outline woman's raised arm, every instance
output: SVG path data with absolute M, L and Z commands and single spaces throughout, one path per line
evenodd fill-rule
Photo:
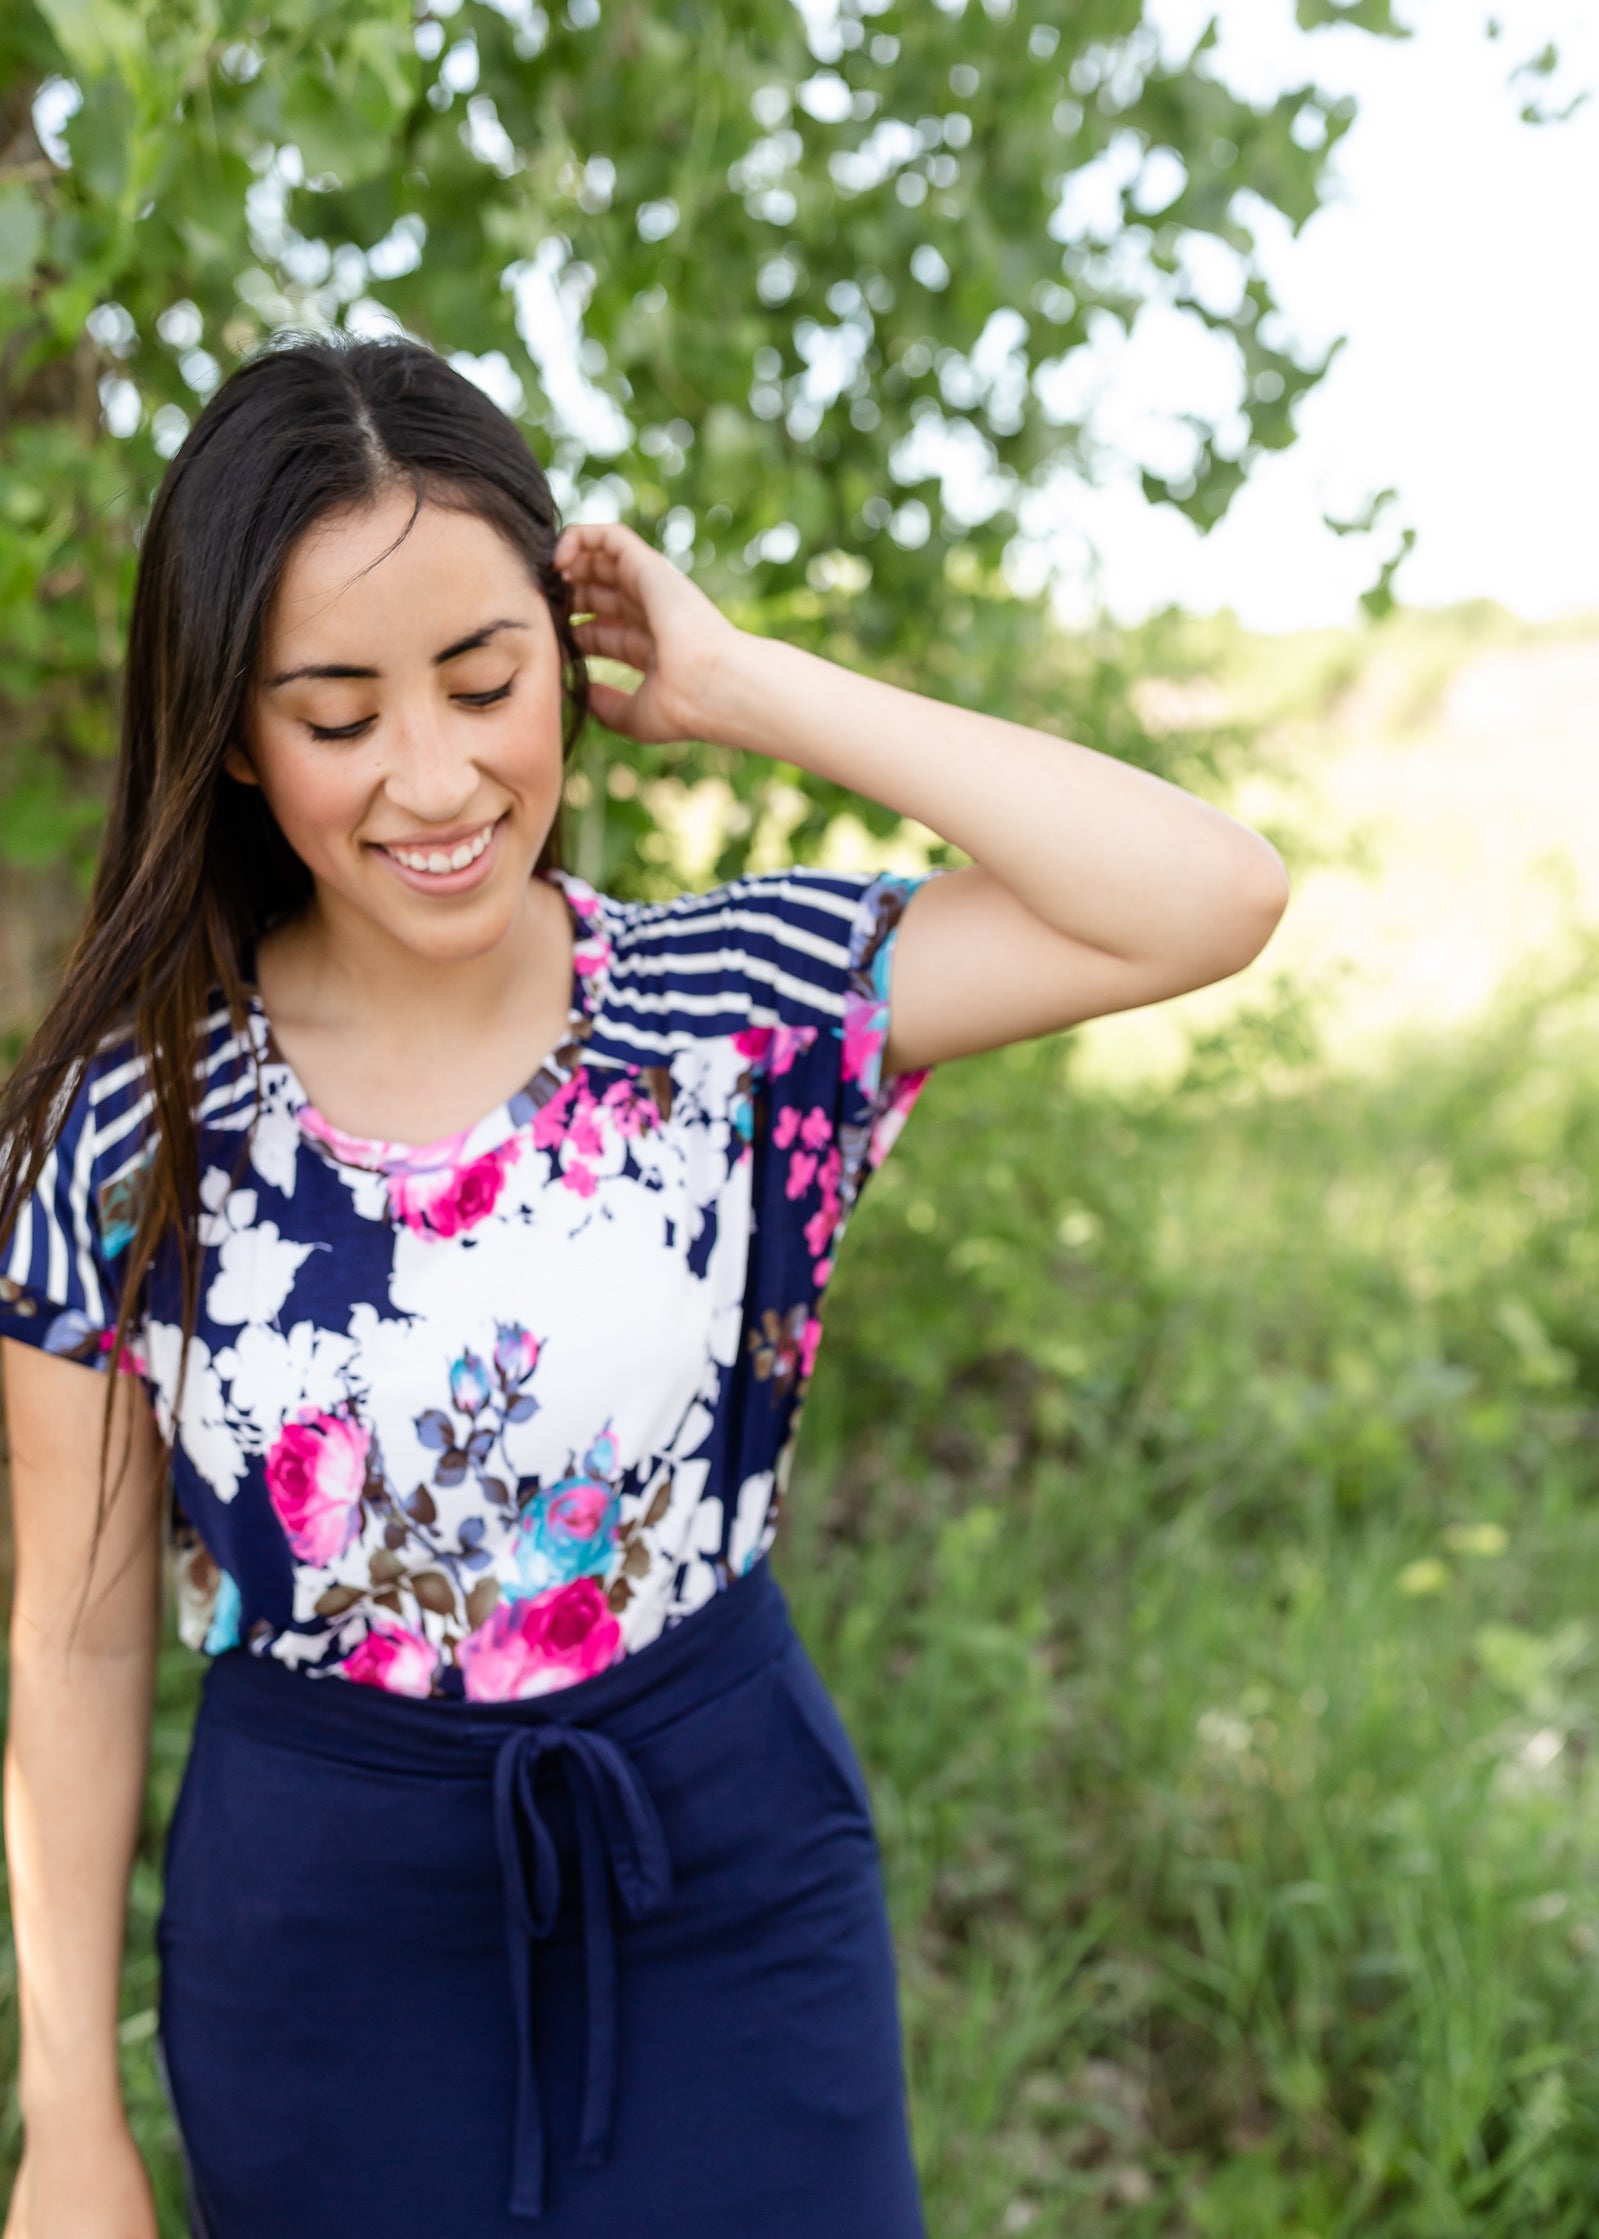
M 108 1479 L 114 1491 L 85 1597 L 99 1482 L 104 1382 L 85 1366 L 0 1339 L 11 1462 L 16 1573 L 10 1632 L 10 1707 L 4 1771 L 4 1822 L 19 1976 L 24 2157 L 5 2226 L 5 2239 L 155 2239 L 157 2223 L 148 2181 L 127 2125 L 118 2075 L 117 2018 L 127 1890 L 141 1817 L 160 1627 L 163 1449 L 141 1384 L 131 1376 L 116 1377 Z
M 789 644 L 739 631 L 666 559 L 624 524 L 570 526 L 559 539 L 555 561 L 570 585 L 582 650 L 638 668 L 643 682 L 633 690 L 592 679 L 589 702 L 600 720 L 641 742 L 695 736 L 763 755 L 848 786 L 931 828 L 974 860 L 926 884 L 897 931 L 885 1076 L 1062 1029 L 1092 1017 L 1160 1001 L 1242 970 L 1263 948 L 1289 899 L 1284 864 L 1266 838 L 1186 790 L 1095 750 L 992 715 L 951 705 L 854 672 Z

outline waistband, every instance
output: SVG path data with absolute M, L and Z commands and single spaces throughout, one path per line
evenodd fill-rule
M 202 1714 L 208 1723 L 352 1764 L 451 1778 L 480 1774 L 493 1782 L 494 1820 L 505 1905 L 507 1949 L 517 2045 L 516 2107 L 509 2207 L 512 2217 L 539 2218 L 544 2206 L 545 2130 L 533 2041 L 533 1946 L 555 1928 L 563 1886 L 558 1852 L 538 1799 L 541 1780 L 558 1768 L 569 1801 L 581 1901 L 587 2016 L 584 2081 L 575 2161 L 591 2167 L 606 2158 L 612 2129 L 617 2065 L 615 1905 L 634 1921 L 665 1910 L 673 1897 L 671 1861 L 659 1814 L 628 1749 L 751 1675 L 780 1653 L 793 1632 L 786 1600 L 765 1558 L 678 1624 L 609 1670 L 546 1695 L 505 1704 L 405 1698 L 335 1677 L 317 1678 L 241 1647 L 216 1655 L 205 1675 Z

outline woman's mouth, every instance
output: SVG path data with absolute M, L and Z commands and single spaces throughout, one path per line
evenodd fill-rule
M 465 890 L 487 875 L 488 861 L 502 818 L 445 841 L 413 844 L 374 843 L 407 884 L 424 891 L 453 893 Z

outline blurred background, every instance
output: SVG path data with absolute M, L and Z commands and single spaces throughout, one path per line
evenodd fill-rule
M 197 407 L 239 358 L 280 327 L 404 328 L 443 349 L 524 425 L 569 518 L 630 520 L 751 631 L 1128 756 L 1268 829 L 1296 880 L 1284 928 L 1248 974 L 1183 1001 L 945 1069 L 861 1206 L 839 1268 L 777 1563 L 871 1774 L 900 1944 L 917 2144 L 939 2239 L 1589 2234 L 1599 2130 L 1599 1250 L 1591 1215 L 1599 1130 L 1599 558 L 1590 223 L 1599 171 L 1599 29 L 1552 0 L 931 0 L 678 1 L 12 0 L 0 18 L 0 1063 L 19 1050 L 80 910 L 114 745 L 121 646 L 142 517 Z M 568 862 L 615 893 L 657 895 L 786 859 L 911 868 L 958 857 L 850 792 L 698 743 L 644 750 L 593 729 L 566 785 Z M 160 1839 L 185 1752 L 198 1659 L 169 1649 L 123 1999 L 127 2092 L 176 2234 L 180 2191 L 151 2061 Z M 0 1939 L 0 2077 L 15 2067 L 11 1949 Z M 18 2147 L 16 2110 L 0 2091 L 0 2179 Z

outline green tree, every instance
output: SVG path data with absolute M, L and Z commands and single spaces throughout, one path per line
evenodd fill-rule
M 1293 406 L 1324 372 L 1283 333 L 1257 249 L 1263 218 L 1301 227 L 1317 208 L 1352 107 L 1306 82 L 1261 106 L 1242 101 L 1212 72 L 1213 32 L 1183 56 L 1164 53 L 1141 0 L 839 1 L 568 1 L 558 15 L 525 0 L 11 0 L 0 20 L 0 861 L 16 868 L 88 856 L 114 727 L 117 653 L 143 510 L 196 405 L 240 356 L 279 326 L 397 321 L 466 363 L 525 423 L 570 514 L 617 512 L 660 543 L 739 619 L 930 689 L 1089 735 L 1109 715 L 1117 751 L 1159 759 L 1093 665 L 1048 648 L 1042 601 L 1011 597 L 999 568 L 1024 493 L 1062 465 L 1092 472 L 1097 439 L 1051 377 L 1100 330 L 1165 304 L 1222 336 L 1238 362 L 1237 410 L 1186 419 L 1188 459 L 1144 487 L 1206 527 L 1218 520 L 1260 454 L 1293 441 Z M 802 856 L 846 800 L 879 831 L 893 820 L 834 788 L 705 748 L 636 750 L 605 778 L 598 739 L 574 781 L 579 869 L 639 877 L 652 780 L 720 771 L 732 792 L 717 876 L 737 868 L 763 815 L 778 814 Z M 1300 19 L 1394 33 L 1387 0 L 1301 0 Z

